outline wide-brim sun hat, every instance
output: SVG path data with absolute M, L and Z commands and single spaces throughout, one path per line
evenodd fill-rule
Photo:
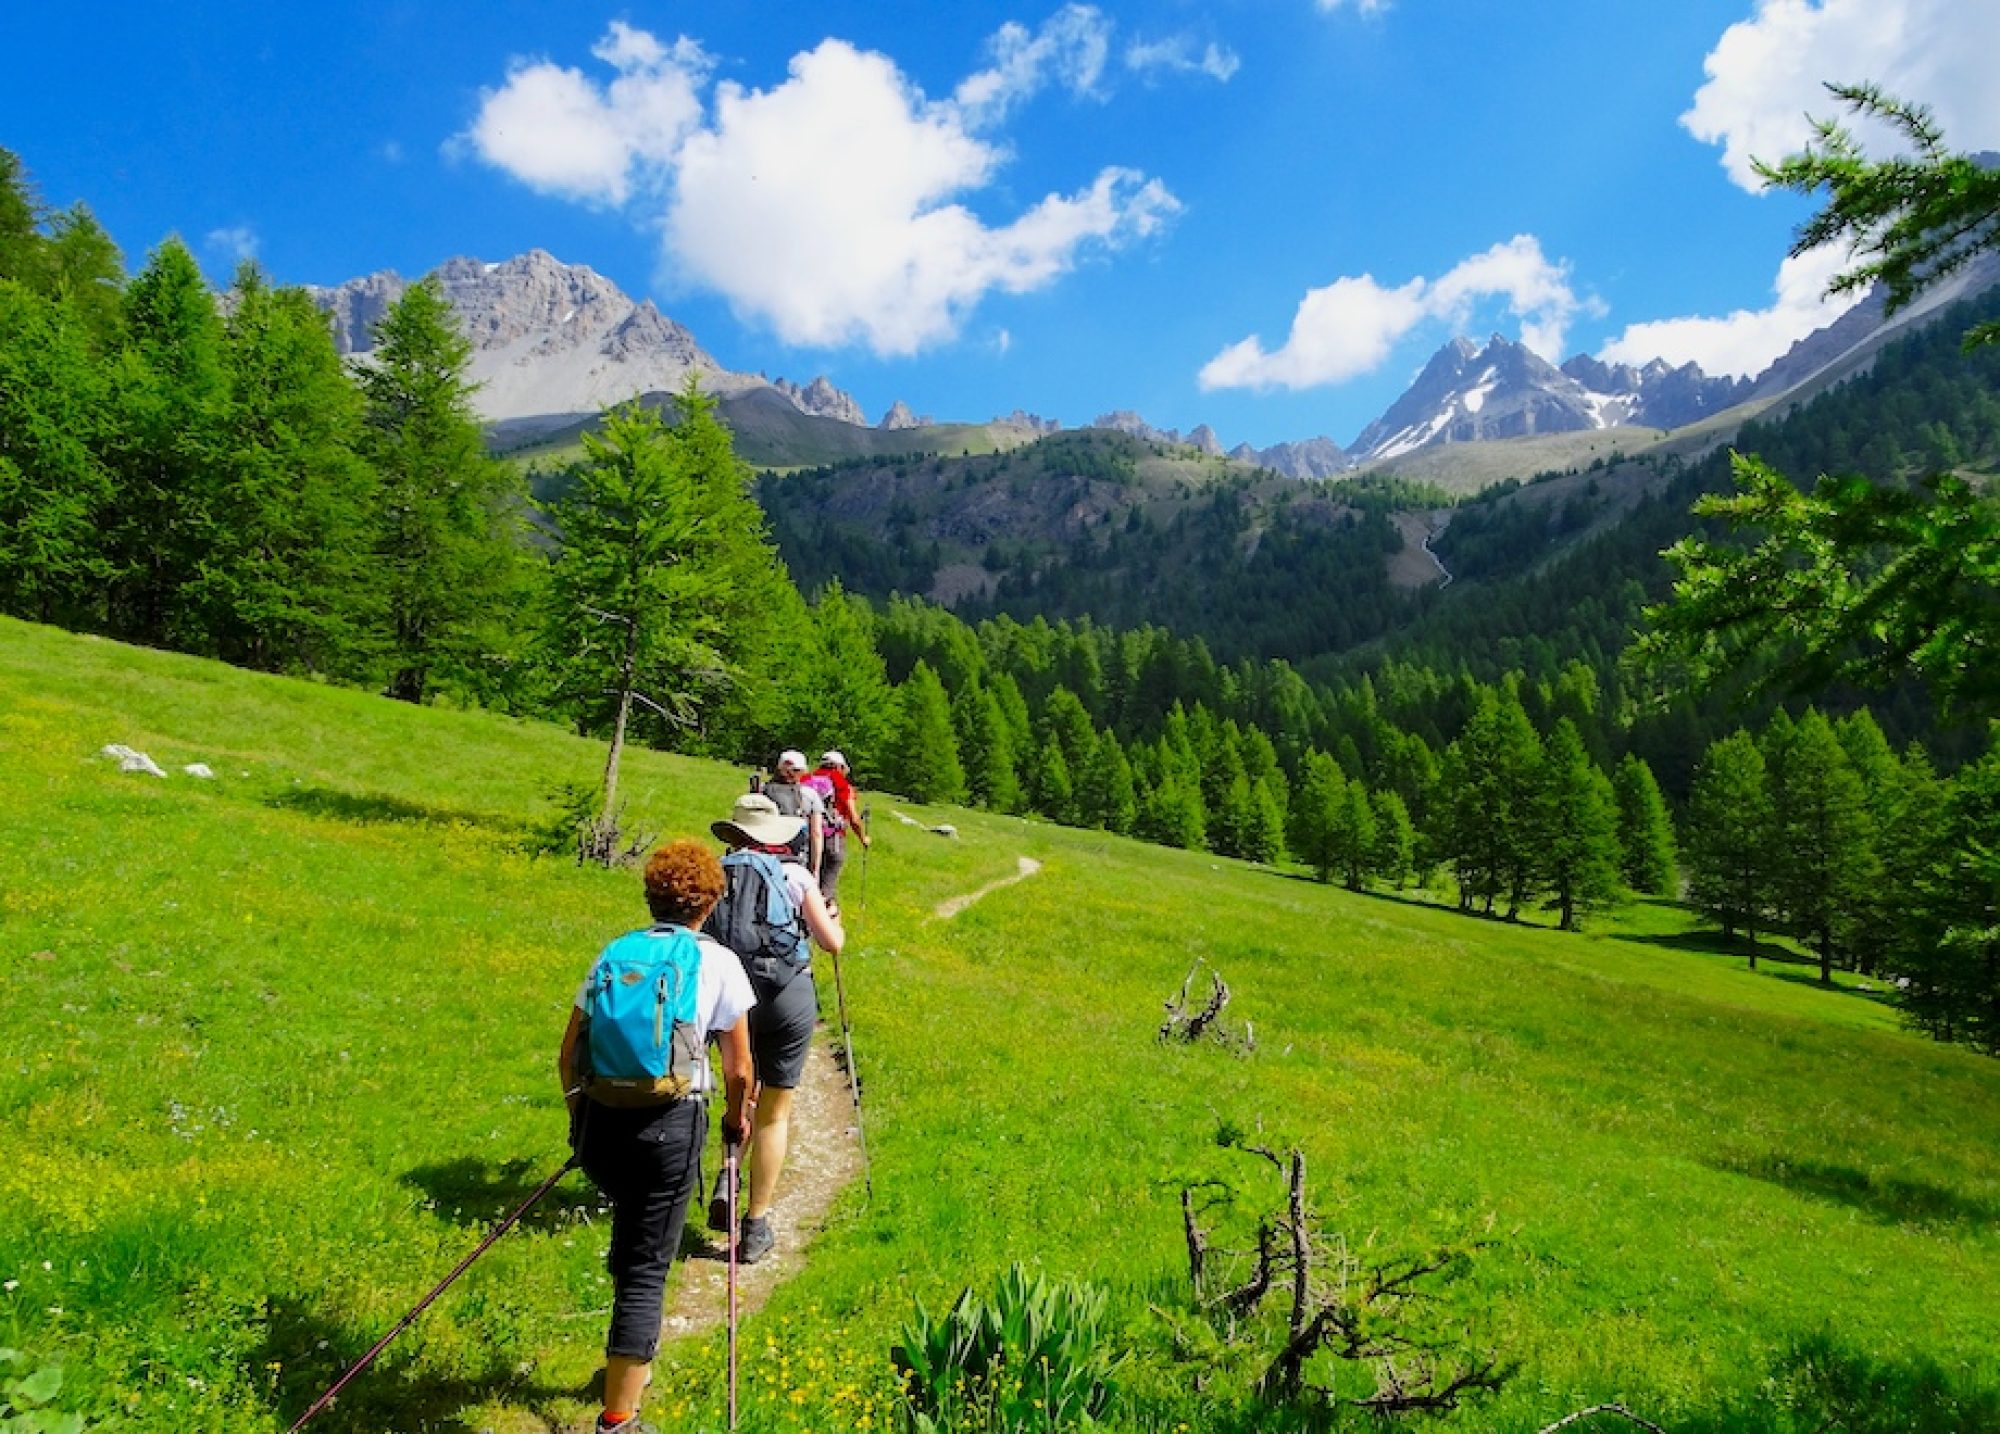
M 805 824 L 803 818 L 785 815 L 769 797 L 753 793 L 738 797 L 729 818 L 711 823 L 711 830 L 717 839 L 734 846 L 788 846 L 803 829 Z

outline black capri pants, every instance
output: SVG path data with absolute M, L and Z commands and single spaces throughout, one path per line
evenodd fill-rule
M 586 1100 L 578 1149 L 583 1170 L 613 1204 L 613 1214 L 608 1266 L 613 1283 L 613 1311 L 606 1349 L 609 1355 L 650 1362 L 660 1343 L 665 1280 L 679 1248 L 688 1205 L 701 1183 L 700 1162 L 709 1124 L 702 1100 L 688 1099 L 664 1107 L 617 1110 Z

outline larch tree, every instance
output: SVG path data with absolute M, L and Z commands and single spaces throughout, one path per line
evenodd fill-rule
M 390 648 L 388 696 L 421 703 L 434 693 L 442 677 L 475 664 L 502 642 L 522 592 L 525 491 L 513 469 L 488 457 L 471 404 L 472 385 L 467 376 L 471 350 L 436 282 L 429 279 L 408 288 L 376 326 L 372 363 L 358 373 L 366 402 L 367 456 L 381 480 L 381 518 L 375 555 Z
M 1548 741 L 1542 774 L 1539 852 L 1541 877 L 1563 930 L 1577 930 L 1581 915 L 1614 902 L 1619 892 L 1621 855 L 1618 843 L 1618 809 L 1611 783 L 1591 759 L 1573 720 L 1560 718 Z
M 1666 803 L 1650 766 L 1635 753 L 1628 753 L 1619 763 L 1612 778 L 1618 807 L 1618 840 L 1622 856 L 1621 874 L 1627 886 L 1637 892 L 1658 896 L 1675 896 L 1679 885 L 1677 847 Z
M 1710 745 L 1696 771 L 1688 806 L 1685 847 L 1689 897 L 1696 908 L 1721 925 L 1727 938 L 1742 932 L 1748 942 L 1750 968 L 1756 969 L 1756 935 L 1772 903 L 1774 818 L 1764 756 L 1750 734 L 1740 731 Z

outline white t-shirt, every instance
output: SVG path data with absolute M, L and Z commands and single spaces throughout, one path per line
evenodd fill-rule
M 701 956 L 697 989 L 696 1019 L 705 1036 L 730 1030 L 756 1003 L 756 997 L 739 959 L 730 949 L 699 931 L 696 937 Z M 695 1089 L 704 1093 L 715 1088 L 704 1046 L 704 1057 L 695 1077 Z M 578 1011 L 587 1011 L 590 985 L 587 973 L 580 985 L 574 1003 Z

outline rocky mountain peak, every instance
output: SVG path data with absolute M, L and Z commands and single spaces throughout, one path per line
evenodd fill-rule
M 802 387 L 781 377 L 772 381 L 773 386 L 803 412 L 809 415 L 828 418 L 862 427 L 868 426 L 866 417 L 858 402 L 849 394 L 833 385 L 824 375 L 819 375 Z

